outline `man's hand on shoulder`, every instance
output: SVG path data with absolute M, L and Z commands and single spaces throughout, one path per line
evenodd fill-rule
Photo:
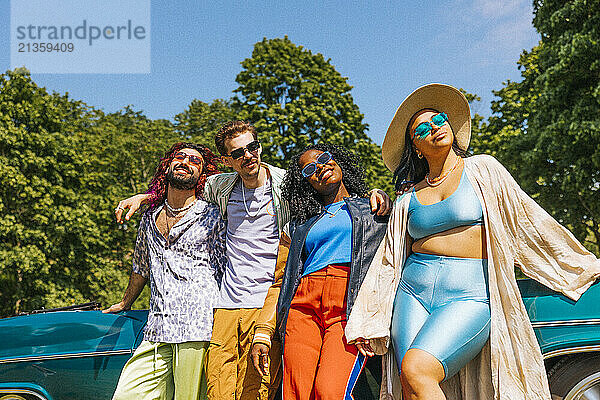
M 380 216 L 384 216 L 390 214 L 392 210 L 392 204 L 391 200 L 387 194 L 383 190 L 379 189 L 371 189 L 367 194 L 369 195 L 371 210 L 374 214 L 375 213 Z
M 150 199 L 150 194 L 138 194 L 120 201 L 115 209 L 115 216 L 118 223 L 123 223 L 129 220 L 138 209 Z M 122 214 L 127 211 L 125 215 Z

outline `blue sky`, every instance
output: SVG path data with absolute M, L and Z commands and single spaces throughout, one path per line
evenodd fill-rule
M 234 1 L 209 2 L 196 0 L 184 1 L 152 1 L 151 5 L 151 74 L 34 74 L 33 79 L 40 85 L 61 93 L 68 92 L 73 97 L 111 113 L 129 104 L 152 118 L 171 118 L 186 108 L 193 99 L 209 102 L 217 98 L 229 98 L 236 87 L 235 77 L 241 70 L 240 62 L 251 55 L 253 45 L 264 37 L 271 38 L 287 36 L 296 44 L 323 54 L 353 86 L 352 94 L 370 127 L 369 136 L 380 145 L 390 120 L 402 99 L 418 86 L 432 82 L 448 83 L 479 95 L 483 100 L 471 110 L 487 116 L 493 91 L 499 89 L 507 79 L 521 80 L 516 63 L 521 52 L 534 46 L 540 38 L 532 26 L 532 0 L 383 1 L 379 2 L 335 1 Z M 0 68 L 2 72 L 10 68 L 9 34 L 10 20 L 10 1 L 4 0 L 0 4 Z

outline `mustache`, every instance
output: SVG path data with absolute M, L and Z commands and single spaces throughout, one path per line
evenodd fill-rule
M 251 158 L 253 159 L 249 159 L 249 160 L 242 163 L 242 166 L 246 166 L 250 164 L 254 163 L 258 160 L 255 158 Z
M 177 170 L 178 169 L 183 169 L 187 171 L 188 173 L 192 173 L 191 169 L 186 165 L 184 164 L 178 164 L 173 167 L 173 171 Z

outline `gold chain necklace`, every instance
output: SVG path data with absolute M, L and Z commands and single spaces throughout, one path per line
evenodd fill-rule
M 425 176 L 426 181 L 429 186 L 434 187 L 439 185 L 445 181 L 450 174 L 452 172 L 456 169 L 460 162 L 461 158 L 461 157 L 457 156 L 457 159 L 455 163 L 452 168 L 445 173 L 437 177 L 430 180 L 429 175 L 429 173 L 427 173 L 426 178 Z

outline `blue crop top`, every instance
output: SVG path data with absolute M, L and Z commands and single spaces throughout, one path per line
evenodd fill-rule
M 306 257 L 302 277 L 332 264 L 351 263 L 352 245 L 352 220 L 345 201 L 341 201 L 324 206 L 330 213 L 325 212 L 317 222 L 310 228 L 305 241 L 304 249 Z
M 483 224 L 483 211 L 480 202 L 463 170 L 458 187 L 448 198 L 430 205 L 423 205 L 418 201 L 414 188 L 412 192 L 408 210 L 408 232 L 412 238 L 416 240 L 461 226 L 465 226 Z

